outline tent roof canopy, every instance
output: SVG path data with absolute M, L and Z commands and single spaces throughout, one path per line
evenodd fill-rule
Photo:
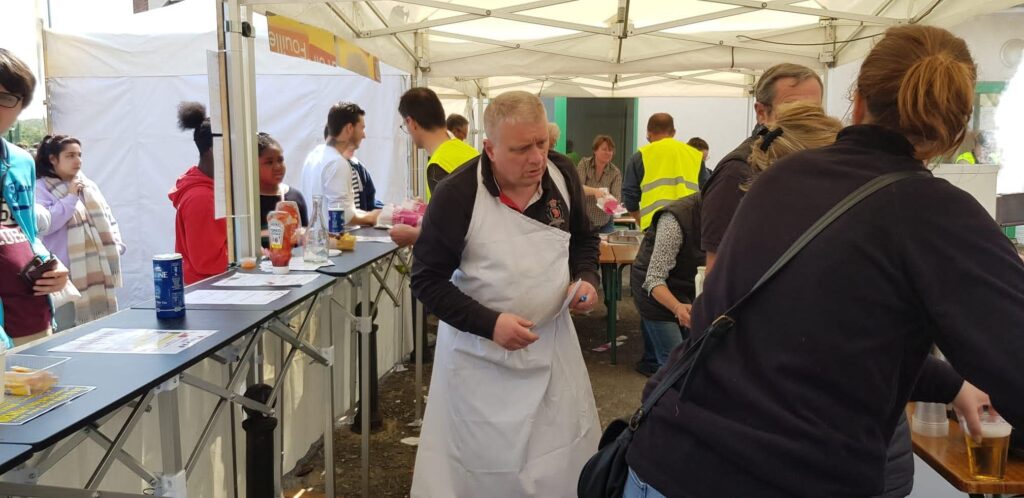
M 548 95 L 583 96 L 746 95 L 760 71 L 780 62 L 796 62 L 822 71 L 831 65 L 856 60 L 869 49 L 872 39 L 892 25 L 921 22 L 945 27 L 974 16 L 1013 7 L 1019 0 L 513 0 L 358 0 L 334 1 L 309 0 L 242 0 L 260 12 L 280 14 L 333 31 L 397 67 L 413 73 L 419 67 L 432 85 L 449 87 L 469 95 L 490 95 L 517 88 Z

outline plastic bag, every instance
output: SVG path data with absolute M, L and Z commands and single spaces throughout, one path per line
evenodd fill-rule
M 600 188 L 604 194 L 597 198 L 597 207 L 607 214 L 611 216 L 617 217 L 627 213 L 627 211 L 615 197 L 610 194 L 606 188 Z

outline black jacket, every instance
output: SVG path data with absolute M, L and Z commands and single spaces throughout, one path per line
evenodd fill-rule
M 887 187 L 863 201 L 818 236 L 737 313 L 737 323 L 693 374 L 684 401 L 671 388 L 640 426 L 627 457 L 640 477 L 668 496 L 869 496 L 882 492 L 888 443 L 920 376 L 930 347 L 935 342 L 962 376 L 990 395 L 994 405 L 1012 425 L 1024 426 L 1024 378 L 1016 373 L 1024 358 L 1024 334 L 1010 324 L 1024 323 L 1024 263 L 988 213 L 968 194 L 939 178 L 915 178 Z M 851 191 L 881 174 L 922 168 L 906 138 L 877 126 L 862 125 L 843 129 L 834 145 L 787 156 L 761 176 L 746 195 L 718 251 L 719 259 L 694 307 L 693 328 L 701 331 L 741 296 L 806 228 Z M 933 395 L 951 400 L 958 386 L 948 383 Z M 662 374 L 653 377 L 646 391 L 659 382 Z
M 699 249 L 700 233 L 700 194 L 694 194 L 670 203 L 653 215 L 651 227 L 647 230 L 631 269 L 630 278 L 631 289 L 637 309 L 642 318 L 650 320 L 676 322 L 676 316 L 663 306 L 643 288 L 657 235 L 657 224 L 660 216 L 667 215 L 673 216 L 681 228 L 684 241 L 676 257 L 676 263 L 666 279 L 666 286 L 676 299 L 683 303 L 690 303 L 694 300 L 695 288 L 694 279 L 698 267 L 705 264 L 705 254 Z

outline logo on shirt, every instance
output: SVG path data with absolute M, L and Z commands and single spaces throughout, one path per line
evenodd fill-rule
M 549 221 L 549 226 L 557 227 L 561 227 L 565 222 L 563 210 L 559 201 L 555 199 L 552 199 L 548 201 L 547 213 Z

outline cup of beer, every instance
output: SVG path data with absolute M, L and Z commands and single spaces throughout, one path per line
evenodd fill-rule
M 1002 417 L 985 412 L 981 418 L 982 432 L 980 442 L 975 441 L 968 429 L 965 421 L 961 417 L 961 426 L 966 439 L 968 462 L 971 475 L 978 480 L 1002 480 L 1004 476 L 1008 454 L 1009 443 L 1012 427 Z

